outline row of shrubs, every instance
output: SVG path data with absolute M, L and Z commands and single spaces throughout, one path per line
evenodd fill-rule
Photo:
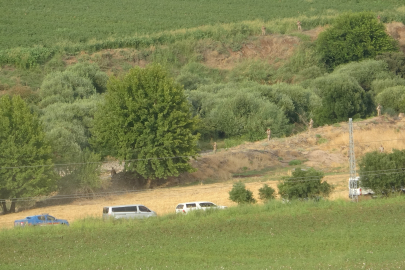
M 333 186 L 322 180 L 325 174 L 312 168 L 306 169 L 296 168 L 293 172 L 291 177 L 284 177 L 283 181 L 278 184 L 278 188 L 280 197 L 285 200 L 298 199 L 318 199 L 322 197 L 328 197 L 331 192 L 334 188 Z M 245 188 L 245 184 L 240 181 L 234 184 L 232 189 L 229 193 L 229 199 L 239 204 L 252 203 L 256 203 L 256 199 L 253 196 L 253 192 Z M 259 189 L 259 198 L 263 201 L 271 200 L 275 198 L 275 190 L 266 184 L 264 184 L 262 188 Z

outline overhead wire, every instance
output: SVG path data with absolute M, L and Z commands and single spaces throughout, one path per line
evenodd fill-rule
M 106 192 L 70 194 L 51 196 L 24 197 L 16 198 L 4 199 L 0 199 L 0 201 L 12 200 L 19 202 L 29 201 L 52 200 L 73 199 L 90 198 L 115 195 L 122 194 L 139 193 L 155 191 L 162 190 L 160 189 L 137 189 L 133 190 L 126 190 Z M 360 177 L 392 174 L 396 174 L 405 173 L 405 168 L 399 168 L 395 169 L 377 170 L 369 171 L 365 171 L 360 174 Z M 322 181 L 322 177 L 317 176 L 297 177 L 290 177 L 286 176 L 279 179 L 272 179 L 267 181 L 276 181 L 297 182 Z M 335 173 L 333 174 L 326 175 L 323 177 L 329 177 L 349 175 L 351 174 L 347 173 Z M 182 187 L 172 187 L 166 189 L 176 189 Z M 218 187 L 207 187 L 203 189 L 209 189 L 216 188 Z M 383 173 L 377 173 L 381 171 Z M 345 182 L 346 180 L 341 179 Z

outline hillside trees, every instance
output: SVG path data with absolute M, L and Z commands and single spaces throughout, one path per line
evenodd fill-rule
M 107 75 L 99 69 L 98 65 L 86 63 L 81 63 L 71 66 L 62 72 L 55 72 L 48 75 L 44 80 L 41 86 L 40 93 L 43 99 L 40 104 L 43 107 L 41 111 L 41 120 L 44 124 L 44 130 L 53 150 L 53 159 L 55 163 L 66 165 L 56 167 L 58 174 L 63 175 L 58 182 L 58 187 L 60 191 L 75 192 L 80 191 L 91 192 L 100 185 L 98 174 L 101 156 L 92 152 L 91 146 L 89 142 L 91 135 L 90 129 L 92 124 L 97 105 L 102 98 L 99 93 L 103 93 L 106 89 Z
M 389 196 L 395 192 L 400 192 L 405 185 L 405 179 L 403 174 L 403 170 L 405 162 L 405 150 L 398 150 L 394 149 L 392 153 L 381 153 L 376 151 L 368 153 L 359 161 L 360 169 L 359 174 L 361 178 L 362 187 L 372 189 L 375 193 L 380 195 Z M 369 172 L 383 171 L 385 173 L 371 173 Z
M 280 196 L 285 199 L 313 199 L 317 198 L 321 196 L 325 197 L 329 196 L 330 192 L 332 191 L 333 187 L 325 181 L 322 183 L 322 179 L 324 176 L 323 172 L 310 168 L 307 170 L 303 170 L 297 167 L 293 172 L 291 177 L 286 177 L 278 186 Z
M 366 12 L 359 13 L 350 13 L 339 16 L 330 28 L 320 34 L 317 40 L 317 50 L 320 54 L 321 60 L 330 70 L 341 64 L 353 61 L 358 61 L 369 58 L 373 58 L 379 54 L 386 52 L 394 51 L 398 50 L 395 41 L 385 31 L 384 25 L 377 20 L 375 14 Z
M 337 74 L 332 74 L 327 76 L 321 77 L 313 81 L 312 86 L 318 94 L 322 100 L 322 106 L 318 107 L 315 113 L 315 122 L 320 125 L 325 124 L 329 124 L 341 121 L 347 121 L 348 118 L 357 118 L 364 117 L 372 112 L 373 104 L 371 95 L 367 93 L 363 89 L 354 78 L 347 75 Z
M 197 143 L 198 135 L 194 134 L 198 118 L 192 117 L 189 106 L 182 87 L 173 81 L 162 67 L 158 65 L 151 65 L 144 69 L 134 68 L 122 78 L 112 78 L 109 83 L 104 103 L 99 106 L 95 115 L 93 132 L 94 136 L 94 144 L 106 150 L 105 154 L 116 156 L 123 160 L 133 160 L 125 163 L 125 170 L 135 172 L 147 179 L 147 187 L 155 179 L 178 175 L 182 172 L 192 171 L 193 169 L 188 162 L 190 157 L 194 157 L 198 154 Z
M 50 146 L 46 139 L 39 120 L 37 116 L 31 113 L 25 102 L 18 95 L 11 98 L 8 96 L 2 96 L 0 100 L 0 199 L 12 199 L 11 208 L 7 209 L 5 200 L 1 202 L 4 213 L 15 211 L 15 202 L 14 198 L 35 196 L 46 194 L 54 189 L 56 177 L 53 168 L 51 150 Z
M 92 126 L 93 119 L 97 104 L 102 98 L 98 95 L 94 95 L 89 98 L 78 100 L 72 103 L 68 103 L 58 102 L 50 105 L 43 109 L 41 119 L 44 125 L 44 130 L 53 150 L 53 159 L 55 163 L 66 165 L 56 167 L 56 169 L 62 177 L 58 183 L 58 188 L 62 191 L 72 191 L 91 192 L 100 185 L 98 175 L 100 164 L 101 156 L 92 152 L 92 148 L 89 142 L 91 135 L 90 129 Z
M 231 83 L 229 84 L 214 84 L 200 87 L 196 90 L 187 92 L 189 100 L 193 107 L 193 113 L 201 117 L 202 122 L 199 127 L 199 131 L 204 138 L 215 136 L 223 137 L 227 138 L 232 137 L 241 137 L 252 141 L 261 139 L 265 137 L 265 130 L 269 127 L 272 131 L 272 135 L 279 137 L 289 134 L 291 130 L 291 125 L 290 125 L 283 109 L 263 96 L 260 89 L 260 85 L 256 83 L 245 83 L 239 84 Z M 293 101 L 287 97 L 283 101 L 278 102 L 289 109 L 293 109 Z
M 39 105 L 43 108 L 51 104 L 59 102 L 68 103 L 74 102 L 75 100 L 87 98 L 95 94 L 105 92 L 106 84 L 108 78 L 105 73 L 100 71 L 99 67 L 94 64 L 79 63 L 62 72 L 59 71 L 48 74 L 43 81 L 39 92 L 42 99 Z
M 396 113 L 401 112 L 405 112 L 405 86 L 393 86 L 395 87 L 390 87 L 385 89 L 380 93 L 376 96 L 376 102 L 380 104 L 381 104 L 384 109 L 384 110 L 391 109 L 395 111 Z

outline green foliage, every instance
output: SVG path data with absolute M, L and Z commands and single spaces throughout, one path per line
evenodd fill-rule
M 65 71 L 61 72 L 59 71 L 48 74 L 43 81 L 39 92 L 42 99 L 41 104 L 40 102 L 41 107 L 45 107 L 51 104 L 59 102 L 64 103 L 73 103 L 75 100 L 88 98 L 97 93 L 101 93 L 105 91 L 108 77 L 105 73 L 101 71 L 97 65 L 88 63 L 79 63 L 69 67 Z
M 318 125 L 329 124 L 337 122 L 346 121 L 350 118 L 362 118 L 370 115 L 374 106 L 370 95 L 364 91 L 355 79 L 347 75 L 337 74 L 333 74 L 316 79 L 313 81 L 312 85 L 316 90 L 322 100 L 322 106 L 318 107 L 315 113 L 314 120 Z
M 275 190 L 267 185 L 268 184 L 264 184 L 262 188 L 259 189 L 259 198 L 264 201 L 268 201 L 274 199 L 275 197 L 274 192 L 275 194 Z
M 202 119 L 202 123 L 199 130 L 203 137 L 220 136 L 227 138 L 232 137 L 241 137 L 251 141 L 262 139 L 265 137 L 265 131 L 269 126 L 272 131 L 272 136 L 279 137 L 290 133 L 291 128 L 283 111 L 272 102 L 263 98 L 259 90 L 261 86 L 255 83 L 250 83 L 238 84 L 231 83 L 227 84 L 215 84 L 201 87 L 194 91 L 188 91 L 188 98 L 193 107 L 193 113 Z
M 289 120 L 290 123 L 302 122 L 304 118 L 304 120 L 308 120 L 310 112 L 317 109 L 321 105 L 321 101 L 319 97 L 312 91 L 304 88 L 298 85 L 288 84 L 284 83 L 281 83 L 270 86 L 262 86 L 258 88 L 259 92 L 265 97 L 276 104 L 280 108 L 284 111 Z
M 199 85 L 203 85 L 210 84 L 213 82 L 217 82 L 223 79 L 223 76 L 221 76 L 222 71 L 216 69 L 212 69 L 208 68 L 202 64 L 193 62 L 186 65 L 181 68 L 179 76 L 177 76 L 176 81 L 185 87 L 183 89 L 190 90 L 196 90 Z
M 0 171 L 1 175 L 0 180 L 0 198 L 6 199 L 44 195 L 53 190 L 55 186 L 55 181 L 56 177 L 53 169 L 51 157 L 51 148 L 48 143 L 39 120 L 37 116 L 32 114 L 24 101 L 18 96 L 14 96 L 12 99 L 8 96 L 2 96 L 0 100 Z M 7 210 L 3 208 L 3 211 Z
M 72 103 L 55 103 L 48 106 L 42 110 L 41 119 L 43 123 L 47 138 L 50 142 L 52 146 L 54 156 L 54 160 L 58 163 L 67 163 L 75 161 L 83 149 L 90 147 L 89 140 L 91 136 L 90 129 L 92 126 L 94 116 L 98 103 L 102 101 L 100 96 L 95 95 L 87 99 L 79 100 Z
M 370 59 L 358 62 L 353 62 L 339 66 L 334 70 L 333 74 L 340 74 L 349 76 L 354 78 L 365 91 L 369 91 L 371 88 L 372 82 L 377 79 L 381 80 L 386 79 L 393 78 L 392 73 L 388 73 L 387 64 L 383 61 L 378 61 Z
M 359 163 L 360 167 L 360 175 L 362 187 L 372 189 L 377 195 L 389 196 L 393 195 L 393 192 L 400 192 L 405 185 L 405 179 L 402 173 L 405 161 L 405 150 L 399 150 L 393 149 L 393 153 L 381 153 L 376 151 L 365 154 Z M 384 173 L 369 173 L 378 171 L 384 171 Z
M 107 87 L 106 88 L 107 85 L 108 77 L 106 73 L 101 71 L 100 68 L 96 64 L 87 62 L 82 62 L 84 63 L 79 63 L 68 67 L 66 70 L 67 72 L 71 72 L 83 77 L 90 79 L 93 85 L 96 89 L 97 93 L 102 93 L 106 91 Z
M 133 162 L 125 162 L 125 170 L 134 171 L 148 179 L 165 178 L 169 176 L 178 176 L 181 172 L 192 171 L 193 169 L 188 162 L 190 157 L 194 157 L 198 154 L 197 143 L 198 136 L 193 134 L 197 124 L 197 119 L 191 116 L 189 104 L 184 94 L 183 88 L 172 80 L 160 65 L 152 65 L 144 69 L 134 68 L 122 78 L 111 78 L 108 87 L 104 103 L 99 106 L 95 115 L 93 132 L 94 136 L 94 143 L 111 155 L 126 160 L 137 160 Z
M 377 60 L 381 60 L 387 63 L 388 67 L 389 70 L 399 76 L 405 79 L 405 54 L 401 52 L 387 52 L 389 53 L 384 53 L 376 57 Z
M 288 164 L 291 166 L 301 165 L 302 163 L 302 161 L 300 160 L 291 160 Z
M 232 189 L 229 193 L 229 199 L 239 204 L 257 203 L 256 202 L 256 201 L 253 197 L 253 192 L 247 189 L 246 190 L 245 184 L 239 181 L 239 182 L 234 183 Z
M 391 87 L 387 88 L 380 93 L 376 96 L 376 103 L 381 104 L 382 108 L 383 106 L 384 111 L 388 109 L 393 109 L 396 113 L 401 112 L 405 112 L 405 86 L 393 86 L 395 87 Z
M 322 182 L 322 179 L 324 176 L 323 172 L 310 168 L 306 170 L 303 170 L 297 167 L 293 172 L 291 177 L 286 177 L 278 186 L 280 196 L 285 199 L 315 199 L 321 197 L 328 197 L 333 188 L 331 185 L 326 182 Z
M 383 24 L 379 23 L 374 13 L 366 12 L 348 13 L 338 17 L 331 27 L 320 34 L 317 40 L 317 50 L 320 54 L 321 60 L 328 68 L 332 69 L 341 64 L 353 61 L 358 61 L 369 58 L 373 58 L 379 54 L 385 52 L 394 51 L 398 50 L 395 41 L 385 32 L 385 28 Z
M 67 71 L 62 72 L 58 72 L 52 73 L 46 76 L 41 86 L 40 91 L 40 95 L 42 99 L 40 106 L 45 107 L 51 104 L 59 102 L 66 103 L 71 103 L 78 99 L 88 98 L 96 93 L 96 90 L 93 85 L 90 79 L 82 77 L 75 73 Z
M 275 72 L 274 67 L 266 61 L 262 60 L 245 60 L 237 65 L 230 71 L 229 76 L 229 80 L 235 82 L 248 81 L 252 81 L 260 83 L 269 83 L 271 80 Z
M 379 79 L 372 81 L 371 87 L 371 91 L 372 89 L 374 95 L 376 95 L 380 93 L 384 90 L 391 87 L 398 86 L 405 86 L 405 79 L 398 77 L 393 77 L 395 78 L 385 79 Z

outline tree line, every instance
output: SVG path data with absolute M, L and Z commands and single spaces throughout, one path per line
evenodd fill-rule
M 221 81 L 216 74 L 196 63 L 185 66 L 176 77 L 165 68 L 155 63 L 144 68 L 134 68 L 124 75 L 110 78 L 95 64 L 83 62 L 69 67 L 63 71 L 55 71 L 46 76 L 39 90 L 39 99 L 29 103 L 18 96 L 2 96 L 0 100 L 0 152 L 0 199 L 8 199 L 46 194 L 56 190 L 67 192 L 91 192 L 100 186 L 99 163 L 106 155 L 130 162 L 125 162 L 125 170 L 132 172 L 148 186 L 153 181 L 193 170 L 188 161 L 199 154 L 198 141 L 214 138 L 238 138 L 251 141 L 263 139 L 267 128 L 271 128 L 273 136 L 281 137 L 305 130 L 309 119 L 313 118 L 316 126 L 344 121 L 348 118 L 363 118 L 375 115 L 375 104 L 381 104 L 387 114 L 395 114 L 404 110 L 405 78 L 405 56 L 398 51 L 398 44 L 383 31 L 384 27 L 372 13 L 349 14 L 340 17 L 333 25 L 320 35 L 314 46 L 309 46 L 309 54 L 319 56 L 317 61 L 309 61 L 304 73 L 297 74 L 297 84 L 278 83 L 270 85 L 256 80 L 266 77 L 267 71 L 257 77 L 256 70 L 264 70 L 259 68 L 245 67 L 249 72 L 230 81 Z M 14 211 L 15 201 L 8 210 L 3 200 L 3 212 Z M 346 51 L 347 47 L 357 48 L 351 55 Z M 284 68 L 292 72 L 295 68 L 292 64 Z

